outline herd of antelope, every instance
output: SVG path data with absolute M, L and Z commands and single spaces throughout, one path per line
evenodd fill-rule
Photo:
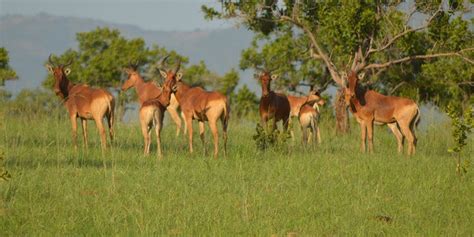
M 156 134 L 158 156 L 162 158 L 161 135 L 164 114 L 167 110 L 177 127 L 176 135 L 180 135 L 181 121 L 178 113 L 179 109 L 184 120 L 184 134 L 188 133 L 189 151 L 193 153 L 193 130 L 192 121 L 197 120 L 199 124 L 199 134 L 206 154 L 205 139 L 205 120 L 209 125 L 214 139 L 214 158 L 218 156 L 218 119 L 222 124 L 222 132 L 224 151 L 225 156 L 227 152 L 227 129 L 229 121 L 230 105 L 225 95 L 214 91 L 207 91 L 200 87 L 193 87 L 187 84 L 182 79 L 184 74 L 180 70 L 181 63 L 179 59 L 175 68 L 166 68 L 167 55 L 156 66 L 164 80 L 162 85 L 153 82 L 146 82 L 140 74 L 136 62 L 123 69 L 128 77 L 121 87 L 123 92 L 134 86 L 137 93 L 139 102 L 139 119 L 144 141 L 144 153 L 149 155 L 151 142 L 151 131 L 154 125 Z M 419 122 L 420 112 L 416 103 L 412 100 L 404 98 L 383 95 L 371 90 L 367 90 L 358 84 L 358 80 L 362 79 L 365 74 L 352 71 L 343 76 L 349 84 L 344 89 L 345 102 L 361 127 L 361 150 L 365 153 L 367 139 L 369 152 L 373 152 L 373 124 L 387 124 L 394 134 L 398 143 L 398 152 L 402 153 L 404 138 L 408 139 L 408 156 L 415 153 L 416 139 L 414 129 Z M 114 138 L 113 126 L 115 101 L 111 93 L 104 89 L 92 88 L 84 84 L 75 84 L 66 78 L 71 72 L 69 67 L 73 61 L 62 64 L 54 63 L 50 55 L 46 66 L 48 70 L 54 77 L 54 91 L 62 100 L 69 113 L 72 126 L 72 138 L 75 149 L 77 149 L 77 118 L 81 118 L 84 144 L 87 149 L 87 120 L 94 120 L 100 135 L 102 149 L 107 149 L 106 134 L 103 122 L 104 116 L 108 124 L 110 139 Z M 307 144 L 311 141 L 321 143 L 321 138 L 318 123 L 320 112 L 319 107 L 325 103 L 318 90 L 311 90 L 307 96 L 299 97 L 271 91 L 271 82 L 279 77 L 271 71 L 257 68 L 260 72 L 258 77 L 261 84 L 262 93 L 259 106 L 260 119 L 263 126 L 275 130 L 277 126 L 277 122 L 282 121 L 283 129 L 286 131 L 292 118 L 296 116 L 301 127 L 303 136 L 302 140 L 303 144 Z

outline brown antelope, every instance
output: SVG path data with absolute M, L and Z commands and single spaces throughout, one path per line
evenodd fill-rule
M 323 106 L 326 102 L 322 99 L 321 99 L 315 103 L 311 106 L 310 104 L 304 104 L 299 111 L 298 117 L 300 125 L 302 130 L 303 138 L 302 137 L 303 144 L 307 144 L 311 141 L 311 137 L 307 135 L 309 130 L 313 137 L 313 141 L 317 141 L 320 145 L 321 141 L 320 131 L 318 123 L 319 121 L 320 111 L 319 106 Z
M 71 71 L 69 67 L 72 63 L 72 60 L 65 64 L 55 64 L 52 60 L 50 55 L 48 59 L 49 63 L 46 66 L 48 70 L 53 76 L 55 80 L 54 89 L 55 94 L 62 99 L 69 113 L 69 115 L 72 125 L 72 136 L 75 149 L 77 149 L 77 118 L 81 118 L 83 134 L 84 145 L 87 149 L 87 120 L 94 120 L 100 133 L 102 150 L 106 148 L 106 136 L 102 118 L 106 117 L 108 122 L 110 139 L 113 140 L 114 106 L 114 98 L 111 93 L 104 89 L 91 88 L 87 85 L 83 84 L 75 84 L 68 80 L 67 77 Z
M 394 134 L 397 140 L 399 153 L 403 152 L 403 146 L 404 136 L 408 141 L 408 155 L 414 155 L 416 143 L 417 142 L 414 130 L 420 119 L 420 112 L 416 103 L 410 99 L 392 96 L 386 96 L 378 93 L 372 90 L 367 90 L 358 85 L 358 79 L 364 78 L 362 72 L 358 78 L 356 72 L 352 71 L 348 78 L 349 85 L 344 89 L 346 105 L 347 105 L 360 125 L 361 129 L 361 149 L 364 153 L 366 149 L 366 136 L 368 132 L 368 142 L 369 152 L 373 152 L 373 123 L 378 125 L 387 124 Z M 347 77 L 345 74 L 343 77 Z
M 290 116 L 289 123 L 291 123 L 293 117 L 299 117 L 300 111 L 301 108 L 305 105 L 310 105 L 310 107 L 315 103 L 321 101 L 322 99 L 318 90 L 311 90 L 307 96 L 296 96 L 288 95 L 287 97 L 290 104 Z M 291 137 L 294 138 L 294 134 L 292 130 L 291 133 Z
M 269 120 L 272 120 L 272 130 L 275 130 L 277 126 L 277 122 L 282 121 L 284 131 L 287 131 L 288 127 L 290 112 L 290 103 L 287 96 L 283 94 L 272 91 L 270 87 L 271 81 L 276 79 L 279 77 L 275 74 L 271 76 L 270 71 L 264 71 L 260 73 L 259 79 L 261 83 L 262 91 L 262 95 L 260 100 L 259 109 L 260 117 L 262 125 L 265 129 L 269 128 L 267 124 Z
M 128 75 L 128 79 L 124 82 L 122 86 L 122 90 L 125 91 L 132 87 L 134 87 L 137 93 L 139 101 L 140 107 L 146 101 L 158 98 L 161 93 L 161 89 L 159 85 L 155 84 L 155 82 L 145 82 L 137 70 L 138 65 L 130 63 L 129 67 L 124 69 L 125 73 Z M 176 136 L 179 135 L 182 124 L 180 117 L 177 112 L 179 105 L 174 95 L 172 94 L 169 104 L 166 108 L 177 127 Z M 165 57 L 160 64 L 161 67 L 166 61 L 167 57 Z M 155 104 L 159 106 L 159 104 Z
M 218 137 L 217 120 L 221 119 L 223 130 L 224 156 L 227 152 L 226 148 L 227 142 L 227 131 L 230 109 L 226 96 L 214 91 L 209 92 L 200 87 L 191 87 L 182 81 L 182 73 L 172 72 L 165 72 L 160 70 L 162 76 L 166 78 L 166 81 L 171 80 L 176 80 L 176 88 L 175 95 L 180 105 L 188 131 L 189 141 L 189 149 L 192 154 L 193 150 L 193 133 L 192 120 L 198 120 L 200 137 L 206 154 L 204 135 L 205 130 L 203 122 L 208 121 L 214 140 L 214 158 L 217 158 L 218 152 Z
M 126 90 L 133 86 L 136 88 L 140 103 L 139 116 L 140 124 L 144 140 L 144 154 L 150 154 L 151 134 L 151 130 L 154 124 L 157 140 L 157 152 L 159 157 L 162 157 L 161 140 L 161 131 L 163 124 L 164 113 L 167 107 L 170 103 L 170 99 L 174 83 L 173 81 L 168 81 L 161 87 L 152 82 L 144 82 L 137 70 L 137 65 L 132 65 L 131 63 L 130 67 L 125 69 L 125 71 L 129 77 L 122 86 L 122 90 Z M 160 66 L 162 66 L 166 60 L 168 56 L 161 61 Z M 175 70 L 179 70 L 179 67 Z

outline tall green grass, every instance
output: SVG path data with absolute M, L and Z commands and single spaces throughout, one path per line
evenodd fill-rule
M 152 145 L 152 156 L 142 156 L 143 141 L 137 123 L 117 123 L 117 138 L 111 149 L 102 154 L 95 125 L 89 121 L 89 151 L 79 149 L 76 153 L 72 147 L 69 122 L 61 116 L 5 116 L 1 132 L 2 145 L 6 158 L 6 167 L 12 176 L 10 181 L 0 183 L 0 236 L 16 235 L 69 235 L 74 234 L 97 235 L 239 235 L 268 236 L 274 234 L 281 236 L 293 231 L 301 235 L 378 235 L 468 236 L 474 234 L 474 168 L 461 178 L 455 174 L 455 161 L 447 151 L 450 144 L 450 128 L 448 124 L 431 125 L 418 132 L 419 142 L 416 155 L 410 158 L 396 153 L 396 140 L 385 126 L 375 130 L 375 154 L 360 154 L 359 149 L 359 128 L 353 123 L 352 133 L 346 136 L 334 135 L 333 121 L 322 123 L 323 144 L 303 149 L 299 132 L 285 147 L 261 152 L 256 149 L 252 136 L 255 132 L 255 122 L 232 119 L 229 134 L 229 156 L 216 160 L 204 155 L 199 136 L 195 134 L 195 154 L 189 155 L 187 148 L 187 139 L 174 136 L 175 126 L 168 123 L 163 132 L 164 160 L 157 160 L 156 145 Z M 472 143 L 463 154 L 472 161 L 473 148 Z M 211 135 L 206 133 L 207 146 L 211 150 Z M 80 132 L 77 140 L 82 142 Z

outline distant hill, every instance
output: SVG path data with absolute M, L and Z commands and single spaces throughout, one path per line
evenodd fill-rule
M 118 24 L 85 18 L 54 16 L 47 14 L 40 14 L 33 16 L 12 15 L 0 17 L 0 45 L 7 48 L 9 52 L 12 66 L 18 73 L 20 80 L 12 82 L 7 82 L 7 89 L 15 93 L 24 88 L 34 88 L 40 85 L 46 74 L 43 64 L 50 53 L 61 54 L 67 49 L 77 47 L 75 36 L 77 32 L 82 32 L 105 26 L 118 29 L 125 37 L 130 38 L 142 37 L 148 45 L 157 44 L 176 51 L 190 58 L 192 63 L 204 60 L 210 69 L 222 74 L 233 67 L 238 68 L 241 50 L 248 47 L 252 38 L 253 34 L 245 29 L 237 29 L 233 28 L 208 31 L 198 30 L 186 32 L 170 31 L 153 31 L 145 30 L 133 25 Z M 249 73 L 245 73 L 241 79 L 255 89 L 256 83 L 248 77 Z

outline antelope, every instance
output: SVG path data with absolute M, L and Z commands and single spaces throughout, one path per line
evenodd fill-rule
M 288 127 L 290 112 L 290 103 L 287 96 L 280 93 L 276 93 L 270 89 L 270 85 L 272 80 L 276 80 L 279 76 L 275 74 L 271 75 L 270 71 L 265 70 L 259 74 L 259 79 L 261 82 L 262 92 L 262 96 L 260 100 L 259 109 L 260 117 L 262 125 L 267 129 L 267 124 L 269 120 L 272 120 L 272 130 L 275 130 L 277 126 L 277 122 L 282 121 L 284 131 L 287 131 Z
M 122 88 L 123 92 L 133 86 L 136 90 L 139 97 L 140 104 L 139 117 L 142 134 L 144 138 L 144 154 L 147 155 L 150 153 L 151 138 L 150 138 L 152 126 L 155 125 L 155 131 L 157 139 L 157 152 L 159 157 L 162 157 L 161 138 L 161 131 L 163 124 L 164 112 L 170 104 L 171 93 L 174 85 L 173 81 L 168 81 L 161 87 L 152 82 L 145 82 L 138 72 L 137 69 L 137 65 L 130 64 L 130 68 L 125 68 L 124 71 L 128 74 L 128 78 L 123 84 Z M 160 66 L 162 66 L 166 60 L 168 56 L 167 56 L 161 60 Z
M 309 143 L 311 139 L 308 135 L 308 131 L 309 129 L 315 141 L 317 141 L 320 145 L 321 141 L 320 131 L 318 124 L 319 120 L 320 112 L 319 106 L 323 106 L 325 103 L 325 101 L 321 99 L 315 103 L 311 106 L 308 104 L 304 104 L 299 111 L 298 115 L 298 119 L 302 130 L 303 136 L 302 140 L 304 145 L 305 144 Z
M 299 119 L 300 109 L 305 105 L 312 105 L 315 103 L 322 101 L 323 105 L 324 104 L 324 100 L 323 102 L 322 99 L 318 90 L 311 90 L 307 96 L 299 97 L 301 96 L 296 96 L 288 95 L 287 97 L 290 104 L 290 116 L 289 123 L 291 123 L 293 117 L 298 117 Z M 294 135 L 293 131 L 291 131 L 291 132 L 291 136 L 293 139 Z
M 55 94 L 61 98 L 69 113 L 69 117 L 72 124 L 72 138 L 76 151 L 77 149 L 77 118 L 81 119 L 84 143 L 86 150 L 88 146 L 87 135 L 87 120 L 94 120 L 99 131 L 101 139 L 101 146 L 103 150 L 107 148 L 106 141 L 106 136 L 102 118 L 106 117 L 108 123 L 110 139 L 113 140 L 114 134 L 113 130 L 114 116 L 114 107 L 115 105 L 114 98 L 111 93 L 104 89 L 91 88 L 87 85 L 83 84 L 75 84 L 68 80 L 67 77 L 72 71 L 69 67 L 72 63 L 72 59 L 65 64 L 55 64 L 49 54 L 48 60 L 49 64 L 46 65 L 47 69 L 53 76 L 55 80 L 54 87 Z
M 223 133 L 224 156 L 227 154 L 227 131 L 230 109 L 226 96 L 225 96 L 218 92 L 211 91 L 209 92 L 200 87 L 192 87 L 181 80 L 183 75 L 176 70 L 173 72 L 166 72 L 160 69 L 160 72 L 164 78 L 168 81 L 172 80 L 176 82 L 176 89 L 174 93 L 178 102 L 179 102 L 185 122 L 185 125 L 188 130 L 189 142 L 189 149 L 190 153 L 193 153 L 193 133 L 192 120 L 197 120 L 199 124 L 199 131 L 201 140 L 204 148 L 204 152 L 207 153 L 205 145 L 204 134 L 205 130 L 204 123 L 207 120 L 212 133 L 214 141 L 214 158 L 217 159 L 218 151 L 218 136 L 217 121 L 220 119 L 222 123 Z
M 368 146 L 369 152 L 373 152 L 373 127 L 374 123 L 378 125 L 387 124 L 397 139 L 399 153 L 403 152 L 403 145 L 405 136 L 408 141 L 408 155 L 413 155 L 415 152 L 415 147 L 417 141 L 414 130 L 420 120 L 420 111 L 417 104 L 413 100 L 405 98 L 392 96 L 386 96 L 378 93 L 372 90 L 368 90 L 361 87 L 358 83 L 358 79 L 362 79 L 365 74 L 361 73 L 358 78 L 356 72 L 352 71 L 348 78 L 348 86 L 344 88 L 346 106 L 349 106 L 351 111 L 361 127 L 361 151 L 366 152 L 366 136 L 368 133 Z M 348 77 L 344 73 L 343 78 Z
M 137 70 L 138 65 L 130 63 L 129 67 L 124 69 L 125 73 L 128 75 L 128 79 L 123 83 L 122 87 L 122 91 L 126 91 L 132 87 L 134 87 L 137 93 L 139 101 L 140 106 L 142 106 L 144 102 L 149 100 L 158 98 L 162 90 L 159 85 L 155 84 L 155 82 L 145 82 Z M 179 107 L 179 105 L 173 93 L 170 99 L 169 104 L 166 108 L 177 127 L 176 130 L 176 137 L 180 134 L 182 123 L 177 111 Z M 161 66 L 166 62 L 167 56 L 162 61 L 160 64 Z M 154 104 L 158 106 L 162 106 L 159 104 Z

